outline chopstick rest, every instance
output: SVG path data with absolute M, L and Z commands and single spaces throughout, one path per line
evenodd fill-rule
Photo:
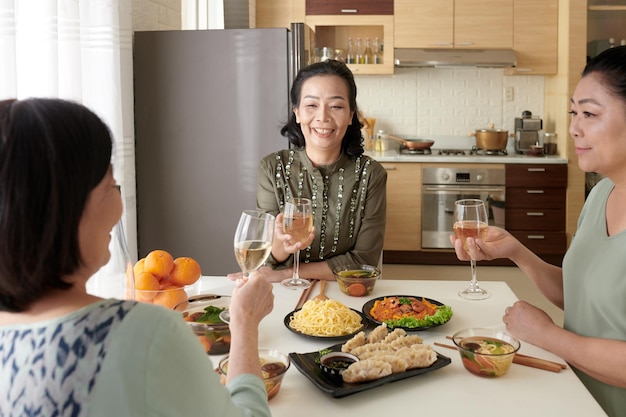
M 547 360 L 542 359 L 528 356 L 524 355 L 515 354 L 513 359 L 513 363 L 558 373 L 563 369 L 564 369 L 561 364 Z M 434 342 L 434 345 L 451 349 L 457 350 L 456 346 L 449 345 L 436 342 Z

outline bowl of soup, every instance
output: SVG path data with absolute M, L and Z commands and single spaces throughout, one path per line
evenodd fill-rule
M 285 354 L 276 350 L 259 348 L 259 360 L 261 365 L 261 369 L 266 390 L 269 400 L 278 394 L 282 383 L 283 378 L 290 366 L 290 358 Z M 225 377 L 228 374 L 229 355 L 220 360 L 217 371 Z M 224 378 L 221 382 L 226 382 Z
M 333 272 L 340 290 L 345 294 L 358 297 L 370 295 L 374 289 L 376 281 L 380 278 L 381 272 L 377 267 L 369 265 L 356 264 L 354 265 L 348 265 L 335 268 Z
M 518 340 L 503 330 L 482 328 L 469 328 L 457 332 L 453 335 L 452 339 L 457 348 L 464 366 L 468 371 L 475 375 L 488 378 L 500 377 L 504 375 L 508 372 L 516 352 L 520 349 L 521 344 Z

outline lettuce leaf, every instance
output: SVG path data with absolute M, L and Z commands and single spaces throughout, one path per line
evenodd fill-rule
M 426 316 L 422 319 L 418 319 L 411 317 L 407 317 L 395 320 L 387 320 L 385 322 L 389 328 L 400 327 L 409 328 L 430 327 L 443 324 L 450 320 L 453 314 L 452 310 L 450 306 L 443 305 L 439 306 L 435 314 L 431 316 Z

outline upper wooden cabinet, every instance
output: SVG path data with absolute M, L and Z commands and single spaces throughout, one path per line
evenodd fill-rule
M 548 75 L 557 73 L 558 51 L 558 0 L 514 0 L 513 48 L 517 58 L 517 67 L 505 69 L 505 74 L 516 75 Z
M 393 15 L 394 11 L 394 0 L 306 0 L 306 15 Z
M 280 27 L 289 28 L 292 22 L 304 22 L 305 18 L 305 0 L 250 0 L 250 7 L 253 12 L 253 25 L 251 22 L 251 27 L 262 28 L 276 28 Z
M 355 75 L 394 74 L 394 64 L 393 60 L 394 50 L 393 15 L 356 15 L 348 16 L 326 15 L 314 15 L 306 17 L 305 23 L 314 30 L 316 48 L 327 47 L 344 50 L 344 57 L 349 37 L 355 40 L 360 37 L 364 41 L 368 37 L 372 40 L 378 38 L 383 47 L 382 64 L 349 64 L 348 66 Z
M 513 0 L 395 0 L 394 9 L 394 37 L 395 47 L 406 48 L 471 48 L 504 49 L 513 47 Z

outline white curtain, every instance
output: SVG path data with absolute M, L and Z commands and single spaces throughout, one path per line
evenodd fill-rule
M 98 114 L 110 126 L 114 139 L 114 174 L 122 189 L 125 210 L 123 218 L 123 223 L 131 256 L 135 261 L 137 256 L 135 167 L 132 69 L 132 13 L 131 0 L 0 0 L 0 98 L 55 97 L 73 100 L 82 103 Z

